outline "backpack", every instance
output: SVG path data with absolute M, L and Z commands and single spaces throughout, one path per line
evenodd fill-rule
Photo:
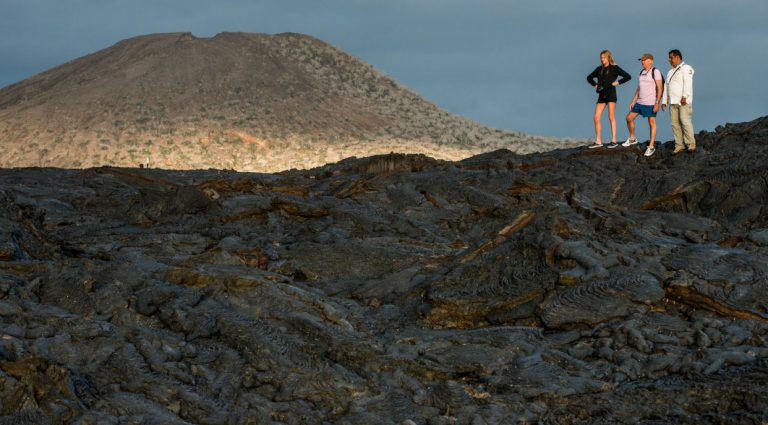
M 664 73 L 659 70 L 659 73 L 661 77 L 661 81 L 662 85 L 661 84 L 662 89 L 662 91 L 665 85 L 665 78 Z M 656 69 L 654 66 L 652 69 L 652 77 Z

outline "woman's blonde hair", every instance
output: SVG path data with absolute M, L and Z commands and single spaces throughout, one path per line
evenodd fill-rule
M 602 55 L 606 55 L 606 57 L 608 60 L 609 65 L 616 65 L 615 61 L 612 54 L 609 50 L 603 50 L 600 54 Z

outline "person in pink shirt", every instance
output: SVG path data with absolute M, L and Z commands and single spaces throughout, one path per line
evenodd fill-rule
M 656 115 L 659 109 L 660 101 L 663 91 L 662 75 L 660 70 L 653 67 L 653 55 L 649 53 L 644 53 L 640 59 L 643 67 L 638 78 L 638 87 L 630 104 L 630 112 L 627 114 L 626 119 L 629 132 L 629 138 L 621 145 L 627 147 L 638 143 L 635 134 L 635 129 L 634 120 L 639 114 L 648 119 L 650 130 L 650 136 L 649 145 L 644 154 L 646 156 L 651 156 L 655 151 L 656 121 Z

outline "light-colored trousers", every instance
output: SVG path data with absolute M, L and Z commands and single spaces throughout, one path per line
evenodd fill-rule
M 675 150 L 680 150 L 685 148 L 685 144 L 689 149 L 694 149 L 696 146 L 692 121 L 693 108 L 691 104 L 685 105 L 670 105 L 670 119 L 675 141 Z

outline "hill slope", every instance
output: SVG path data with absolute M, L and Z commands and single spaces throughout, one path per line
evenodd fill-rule
M 221 33 L 211 38 L 197 38 L 186 32 L 142 36 L 125 40 L 106 49 L 72 61 L 0 90 L 0 167 L 27 166 L 85 167 L 103 165 L 136 166 L 140 164 L 166 168 L 231 168 L 247 171 L 270 171 L 317 166 L 351 156 L 363 156 L 390 152 L 423 153 L 441 159 L 457 159 L 503 147 L 523 154 L 577 143 L 493 129 L 448 113 L 375 70 L 372 66 L 312 37 L 296 34 Z

